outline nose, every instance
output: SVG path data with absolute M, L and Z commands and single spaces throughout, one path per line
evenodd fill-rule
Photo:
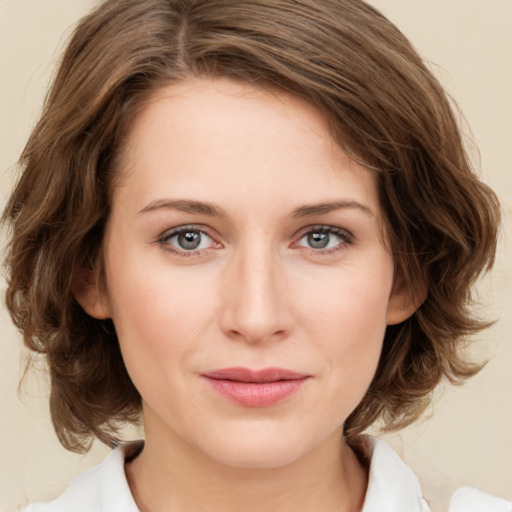
M 230 338 L 243 340 L 250 343 L 261 343 L 272 340 L 282 339 L 288 336 L 293 325 L 290 296 L 282 263 L 277 255 L 273 254 L 271 250 L 256 248 L 252 250 L 246 250 L 234 256 L 224 276 L 222 285 L 223 293 L 221 317 L 221 328 Z

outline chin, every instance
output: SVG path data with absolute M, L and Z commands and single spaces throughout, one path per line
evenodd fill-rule
M 227 466 L 242 469 L 275 469 L 289 466 L 299 459 L 303 454 L 298 451 L 296 447 L 288 449 L 282 446 L 277 449 L 273 446 L 268 448 L 259 446 L 238 446 L 233 448 L 233 450 L 227 450 L 217 456 L 217 461 Z
M 276 430 L 260 425 L 241 432 L 226 434 L 222 441 L 214 440 L 210 448 L 203 451 L 212 458 L 223 465 L 243 469 L 274 469 L 289 466 L 303 457 L 321 443 L 321 440 L 314 440 L 302 435 L 299 431 L 289 432 L 280 429 Z

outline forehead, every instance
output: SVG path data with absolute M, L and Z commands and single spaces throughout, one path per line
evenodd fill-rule
M 369 201 L 374 209 L 377 205 L 376 179 L 374 175 L 349 158 L 332 139 L 326 119 L 317 109 L 299 98 L 282 92 L 264 90 L 226 79 L 204 80 L 197 79 L 185 81 L 159 89 L 144 104 L 131 126 L 124 156 L 123 181 L 133 192 L 131 200 L 143 209 L 156 193 L 185 197 L 193 195 L 194 199 L 207 200 L 259 195 L 261 199 L 266 198 L 287 202 L 311 203 L 339 199 L 340 195 Z
M 296 96 L 277 89 L 255 87 L 243 82 L 222 78 L 206 79 L 187 79 L 156 90 L 143 100 L 129 128 L 129 141 L 132 152 L 154 137 L 156 130 L 161 134 L 166 143 L 174 142 L 184 149 L 201 144 L 204 149 L 218 148 L 229 142 L 232 150 L 236 148 L 231 142 L 245 143 L 249 140 L 255 151 L 261 144 L 273 145 L 268 142 L 278 134 L 291 146 L 300 144 L 303 149 L 322 146 L 332 159 L 347 159 L 346 155 L 335 144 L 330 134 L 326 119 L 314 106 Z M 244 148 L 246 155 L 249 148 L 247 144 Z

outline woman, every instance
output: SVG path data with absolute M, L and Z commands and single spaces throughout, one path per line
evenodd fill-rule
M 66 493 L 50 505 L 34 505 L 27 510 L 340 510 L 351 511 L 430 510 L 417 478 L 384 443 L 360 435 L 379 418 L 392 430 L 414 422 L 429 402 L 431 392 L 444 376 L 457 383 L 479 370 L 460 356 L 460 340 L 486 326 L 469 315 L 470 289 L 478 275 L 493 263 L 499 212 L 496 196 L 472 174 L 445 94 L 401 33 L 375 10 L 359 1 L 237 2 L 108 1 L 80 23 L 66 51 L 42 117 L 23 153 L 25 169 L 3 215 L 14 227 L 8 263 L 10 272 L 7 304 L 29 347 L 47 356 L 52 384 L 50 403 L 55 429 L 65 448 L 84 451 L 93 436 L 115 448 L 119 424 L 143 417 L 146 441 L 117 447 L 102 465 L 74 481 Z M 481 500 L 489 510 L 510 510 L 509 502 L 464 489 L 454 496 L 451 511 Z

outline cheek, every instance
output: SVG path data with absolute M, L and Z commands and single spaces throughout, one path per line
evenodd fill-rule
M 386 257 L 373 261 L 373 267 L 353 265 L 338 272 L 333 272 L 329 279 L 324 280 L 324 287 L 317 281 L 316 292 L 309 294 L 301 307 L 303 314 L 302 323 L 309 332 L 309 337 L 318 348 L 317 352 L 324 355 L 330 378 L 328 384 L 331 393 L 342 408 L 354 409 L 363 397 L 375 373 L 381 353 L 386 327 L 386 318 L 389 296 L 392 283 L 393 266 L 390 258 Z M 305 297 L 303 290 L 296 290 L 294 296 Z
M 360 261 L 356 264 L 350 264 L 340 269 L 334 269 L 330 272 L 323 275 L 319 274 L 307 280 L 302 281 L 299 289 L 294 291 L 294 296 L 300 298 L 303 302 L 300 309 L 304 315 L 304 321 L 308 323 L 310 327 L 331 333 L 330 338 L 335 332 L 343 339 L 351 340 L 358 345 L 364 345 L 366 340 L 371 343 L 376 334 L 384 332 L 386 325 L 386 318 L 393 278 L 393 264 L 390 256 L 384 254 L 377 258 L 373 258 L 370 262 Z M 311 286 L 312 281 L 316 286 Z
M 167 283 L 162 276 L 152 281 L 146 273 L 140 282 L 132 273 L 129 280 L 129 285 L 122 288 L 122 292 L 118 294 L 113 309 L 114 318 L 120 338 L 124 339 L 137 338 L 140 343 L 160 344 L 167 346 L 172 346 L 174 341 L 183 340 L 183 345 L 188 340 L 195 338 L 206 320 L 211 314 L 210 301 L 205 293 L 193 290 L 187 289 L 190 283 L 182 283 L 177 279 L 169 279 Z
M 204 276 L 192 279 L 187 275 L 169 271 L 168 265 L 156 264 L 148 264 L 146 257 L 142 264 L 135 251 L 130 255 L 127 251 L 122 257 L 112 257 L 108 275 L 109 293 L 111 297 L 112 315 L 126 367 L 134 383 L 141 393 L 151 389 L 150 382 L 167 382 L 177 374 L 174 370 L 185 365 L 197 347 L 215 312 L 214 308 L 215 284 L 204 285 Z

